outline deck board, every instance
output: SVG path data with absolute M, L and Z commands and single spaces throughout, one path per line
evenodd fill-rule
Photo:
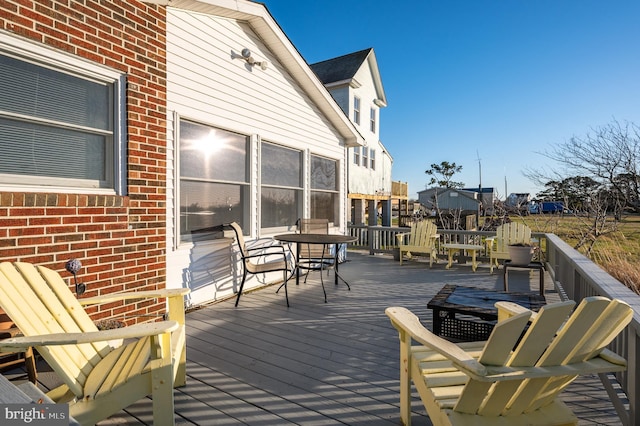
M 351 284 L 351 291 L 342 283 L 333 285 L 333 271 L 325 283 L 328 303 L 324 303 L 318 272 L 312 272 L 307 283 L 291 281 L 289 287 L 290 308 L 286 307 L 283 289 L 276 295 L 276 285 L 243 294 L 238 307 L 234 307 L 235 297 L 187 313 L 187 386 L 175 390 L 176 423 L 187 425 L 368 425 L 399 425 L 399 347 L 397 333 L 384 313 L 387 306 L 404 306 L 415 312 L 427 326 L 431 328 L 431 312 L 427 307 L 428 302 L 446 283 L 502 290 L 502 269 L 490 276 L 488 265 L 481 265 L 474 274 L 469 265 L 456 265 L 446 271 L 444 261 L 429 269 L 427 262 L 404 262 L 402 267 L 389 256 L 372 256 L 357 252 L 348 252 L 349 261 L 340 266 L 340 274 Z M 606 424 L 617 425 L 619 421 L 596 376 L 582 379 L 571 385 L 563 397 L 580 418 L 580 425 Z M 133 425 L 152 424 L 150 399 L 146 398 L 98 425 Z M 538 272 L 512 270 L 509 278 L 511 291 L 538 291 Z M 414 391 L 412 421 L 418 425 L 431 425 L 418 396 Z M 559 298 L 546 278 L 548 301 Z

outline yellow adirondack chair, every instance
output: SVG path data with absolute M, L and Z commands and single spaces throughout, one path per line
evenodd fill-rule
M 439 237 L 437 233 L 437 228 L 434 221 L 424 220 L 412 224 L 410 232 L 397 235 L 400 258 L 400 265 L 402 265 L 403 259 L 403 254 L 406 252 L 409 258 L 415 253 L 428 254 L 430 258 L 430 266 L 431 268 L 434 260 L 437 262 L 437 250 L 436 243 Z
M 80 424 L 89 425 L 106 418 L 146 396 L 152 395 L 154 425 L 174 425 L 173 385 L 185 385 L 186 370 L 184 295 L 188 293 L 187 289 L 119 293 L 77 300 L 58 273 L 50 269 L 26 263 L 2 262 L 0 266 L 0 304 L 25 336 L 0 341 L 0 351 L 15 351 L 34 346 L 65 384 L 47 393 L 56 403 L 70 403 L 70 413 Z M 141 324 L 113 330 L 99 331 L 81 304 L 110 303 L 125 299 L 145 299 L 150 298 L 167 298 L 169 321 Z M 121 338 L 134 340 L 116 349 L 110 347 L 106 341 Z
M 421 325 L 419 319 L 406 308 L 396 307 L 387 308 L 386 312 L 400 336 L 400 406 L 402 424 L 409 426 L 411 421 L 411 380 L 414 383 L 433 425 L 555 425 L 578 424 L 573 412 L 556 396 L 579 375 L 620 371 L 626 369 L 626 360 L 605 348 L 632 319 L 633 311 L 626 303 L 601 297 L 591 297 L 583 300 L 571 315 L 575 303 L 571 301 L 546 305 L 536 314 L 518 305 L 507 302 L 498 302 L 499 321 L 487 341 L 455 344 L 436 336 Z M 414 340 L 422 345 L 411 345 Z
M 495 237 L 486 238 L 487 248 L 490 253 L 490 273 L 493 273 L 493 268 L 498 266 L 498 259 L 509 260 L 510 256 L 508 250 L 508 245 L 521 243 L 526 244 L 531 244 L 531 229 L 522 223 L 510 222 L 497 227 Z

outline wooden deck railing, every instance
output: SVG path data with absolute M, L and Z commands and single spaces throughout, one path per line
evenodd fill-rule
M 622 398 L 628 398 L 628 406 L 622 401 L 621 396 L 607 375 L 600 376 L 607 391 L 624 425 L 640 425 L 640 359 L 640 297 L 579 252 L 575 250 L 554 234 L 533 233 L 532 237 L 537 238 L 542 251 L 542 256 L 547 270 L 553 279 L 556 288 L 563 298 L 567 298 L 578 302 L 585 297 L 597 295 L 624 300 L 635 310 L 634 318 L 625 331 L 610 345 L 610 349 L 627 359 L 628 363 L 628 370 L 615 376 L 624 394 Z M 349 225 L 349 234 L 358 238 L 350 247 L 368 249 L 370 254 L 383 253 L 392 253 L 397 246 L 397 234 L 409 232 L 407 227 L 355 226 Z M 496 233 L 488 231 L 438 230 L 442 243 L 453 242 L 484 245 L 484 239 Z M 488 261 L 489 256 L 485 249 L 478 254 L 479 261 Z M 438 255 L 443 257 L 447 255 L 441 250 Z

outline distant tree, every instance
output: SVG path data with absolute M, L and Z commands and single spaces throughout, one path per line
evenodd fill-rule
M 640 127 L 634 123 L 614 121 L 602 127 L 593 129 L 592 132 L 583 137 L 576 136 L 558 145 L 552 150 L 543 154 L 560 165 L 561 171 L 555 174 L 565 177 L 569 175 L 580 176 L 587 176 L 609 191 L 615 202 L 613 203 L 618 209 L 629 208 L 636 212 L 640 213 Z M 528 172 L 524 174 L 532 178 L 536 175 L 541 178 L 544 174 Z M 621 212 L 617 210 L 615 216 L 619 216 Z
M 579 176 L 565 178 L 561 181 L 555 180 L 551 180 L 545 184 L 545 190 L 535 195 L 537 199 L 543 201 L 563 201 L 566 207 L 573 210 L 586 211 L 595 195 L 600 199 L 602 187 L 599 183 L 589 177 Z
M 465 186 L 463 182 L 459 182 L 451 181 L 454 175 L 462 170 L 462 166 L 458 166 L 455 162 L 451 163 L 447 161 L 443 161 L 439 164 L 431 164 L 430 168 L 424 172 L 431 177 L 428 183 L 430 185 L 435 185 L 439 187 L 450 188 L 462 188 Z

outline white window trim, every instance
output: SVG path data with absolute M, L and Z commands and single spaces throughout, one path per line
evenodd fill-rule
M 114 162 L 113 167 L 113 188 L 94 188 L 85 186 L 63 185 L 42 185 L 42 180 L 31 179 L 27 176 L 20 176 L 21 183 L 0 183 L 1 190 L 21 192 L 25 190 L 25 186 L 29 186 L 29 191 L 36 192 L 49 192 L 126 195 L 127 132 L 126 125 L 126 76 L 119 72 L 107 67 L 20 37 L 5 32 L 0 30 L 0 52 L 11 57 L 79 77 L 79 78 L 93 80 L 100 83 L 113 84 L 116 88 L 114 95 L 114 123 L 113 136 L 114 150 L 110 155 Z

